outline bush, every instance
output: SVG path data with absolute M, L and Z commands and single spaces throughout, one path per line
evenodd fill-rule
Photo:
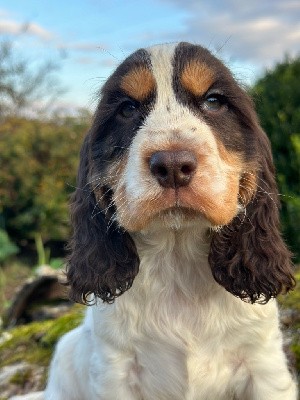
M 281 219 L 285 238 L 295 254 L 297 259 L 300 260 L 300 232 L 299 228 L 300 224 L 300 87 L 299 83 L 300 69 L 300 57 L 293 59 L 286 58 L 283 62 L 277 64 L 273 70 L 267 71 L 265 75 L 257 81 L 252 91 L 256 101 L 256 105 L 262 126 L 270 138 L 272 146 L 282 204 Z
M 6 231 L 2 229 L 0 229 L 0 263 L 4 262 L 7 259 L 11 256 L 17 254 L 19 250 L 17 246 L 11 241 Z
M 0 195 L 3 201 L 2 216 L 4 220 L 4 224 L 10 237 L 18 243 L 22 243 L 22 241 L 35 238 L 36 234 L 41 234 L 43 241 L 52 240 L 65 240 L 69 233 L 69 217 L 68 206 L 69 194 L 74 190 L 77 166 L 82 138 L 88 126 L 88 117 L 84 114 L 83 117 L 59 119 L 52 121 L 44 121 L 13 117 L 7 119 L 0 127 L 0 181 L 6 182 L 0 189 Z

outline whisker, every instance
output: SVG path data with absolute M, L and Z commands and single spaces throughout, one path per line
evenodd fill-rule
M 246 173 L 253 176 L 257 179 L 258 179 L 263 182 L 266 186 L 267 187 L 269 188 L 269 184 L 259 176 L 249 171 L 243 171 Z
M 101 180 L 104 183 L 110 182 L 111 179 L 117 177 L 119 177 L 120 174 L 117 171 L 115 174 L 111 174 L 108 176 L 103 176 L 101 175 L 97 176 L 97 175 L 92 178 L 94 179 L 89 180 L 85 186 Z
M 275 195 L 275 193 L 270 193 L 265 190 L 265 189 L 260 186 L 256 184 L 256 186 L 261 190 L 257 191 L 265 194 L 272 200 L 276 207 L 277 207 L 277 205 L 275 201 L 272 197 L 271 195 Z M 247 182 L 253 183 L 245 178 L 246 182 L 249 181 Z
M 103 209 L 100 209 L 100 211 L 96 213 L 94 213 L 94 212 L 99 205 L 100 201 L 103 197 L 104 196 L 108 193 L 110 189 L 108 189 L 103 195 L 100 199 L 98 199 L 93 210 L 91 218 L 93 218 L 98 215 L 98 214 L 103 213 L 105 214 L 111 207 L 115 205 L 114 200 L 110 201 L 107 207 Z M 114 198 L 117 199 L 118 199 L 118 196 Z
M 95 210 L 96 210 L 100 203 L 103 198 L 104 197 L 109 193 L 110 189 L 109 187 L 103 194 L 100 198 L 98 198 L 94 207 L 92 211 L 91 218 L 93 218 L 98 214 L 94 214 Z
M 117 222 L 117 220 L 116 218 L 119 213 L 120 216 L 124 215 L 122 213 L 124 212 L 124 208 L 126 209 L 127 205 L 128 206 L 127 202 L 124 201 L 124 202 L 120 204 L 116 210 L 111 216 L 109 219 L 107 227 L 107 231 L 110 229 L 114 222 Z M 118 201 L 122 202 L 125 198 L 125 196 L 124 196 Z

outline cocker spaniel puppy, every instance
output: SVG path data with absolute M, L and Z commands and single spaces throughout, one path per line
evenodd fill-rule
M 296 400 L 296 383 L 288 369 L 278 319 L 276 296 L 294 287 L 290 255 L 279 233 L 278 199 L 269 140 L 261 128 L 250 99 L 234 79 L 228 69 L 205 48 L 187 43 L 161 45 L 137 51 L 120 64 L 103 87 L 100 102 L 91 128 L 82 147 L 77 189 L 73 197 L 71 210 L 74 233 L 70 246 L 67 275 L 74 301 L 91 305 L 81 326 L 64 336 L 57 346 L 45 395 L 48 400 Z

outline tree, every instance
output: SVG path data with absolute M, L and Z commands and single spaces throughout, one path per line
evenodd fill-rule
M 21 111 L 28 110 L 29 106 L 32 107 L 35 102 L 44 102 L 49 103 L 57 94 L 61 93 L 62 90 L 57 80 L 53 74 L 58 67 L 52 62 L 44 62 L 34 68 L 28 60 L 22 58 L 21 54 L 16 53 L 12 42 L 5 40 L 0 43 L 0 118 L 8 114 L 13 115 L 20 114 Z
M 276 65 L 274 69 L 266 72 L 264 76 L 256 82 L 253 91 L 257 109 L 262 126 L 269 136 L 272 143 L 274 160 L 277 171 L 278 184 L 281 196 L 282 206 L 281 215 L 284 234 L 292 250 L 295 254 L 298 260 L 300 259 L 300 87 L 299 83 L 300 69 L 300 57 L 293 59 L 287 57 L 284 61 Z
M 22 245 L 22 241 L 34 238 L 37 234 L 42 235 L 44 241 L 51 240 L 66 240 L 69 233 L 68 200 L 69 194 L 74 190 L 79 150 L 81 143 L 89 122 L 87 117 L 84 113 L 83 117 L 71 117 L 49 121 L 44 121 L 14 117 L 8 118 L 0 126 L 0 197 L 2 205 L 2 215 L 7 232 L 14 241 Z
M 62 91 L 54 73 L 58 67 L 52 63 L 46 62 L 34 64 L 23 58 L 21 54 L 15 49 L 14 43 L 4 39 L 0 43 L 0 198 L 0 228 L 6 238 L 10 237 L 21 245 L 29 239 L 33 239 L 37 235 L 41 235 L 45 239 L 65 239 L 68 231 L 68 195 L 74 182 L 81 137 L 87 127 L 87 115 L 63 119 L 56 116 L 53 121 L 49 120 L 49 112 L 46 121 L 35 119 L 29 119 L 37 112 L 37 103 L 47 105 Z

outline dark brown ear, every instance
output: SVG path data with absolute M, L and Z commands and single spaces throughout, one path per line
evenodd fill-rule
M 279 205 L 277 188 L 274 176 L 274 169 L 269 141 L 264 132 L 258 131 L 258 146 L 259 168 L 256 179 L 256 193 L 246 207 L 245 213 L 238 215 L 228 226 L 224 226 L 220 231 L 215 233 L 212 242 L 209 257 L 209 261 L 215 280 L 228 291 L 246 301 L 264 303 L 268 302 L 272 298 L 293 288 L 295 283 L 291 261 L 291 255 L 280 234 L 279 227 Z
M 88 182 L 88 178 L 90 162 L 90 155 L 89 136 L 87 136 L 83 145 L 80 156 L 80 163 L 77 180 L 77 189 L 72 197 L 71 208 L 71 220 L 73 227 L 73 236 L 69 244 L 70 254 L 67 261 L 67 275 L 68 283 L 71 287 L 70 296 L 74 301 L 85 304 L 89 303 L 88 295 L 93 294 L 107 302 L 113 302 L 115 298 L 130 288 L 135 277 L 138 272 L 139 260 L 134 242 L 128 233 L 124 231 L 114 222 L 108 221 L 104 211 L 99 209 L 91 186 Z

